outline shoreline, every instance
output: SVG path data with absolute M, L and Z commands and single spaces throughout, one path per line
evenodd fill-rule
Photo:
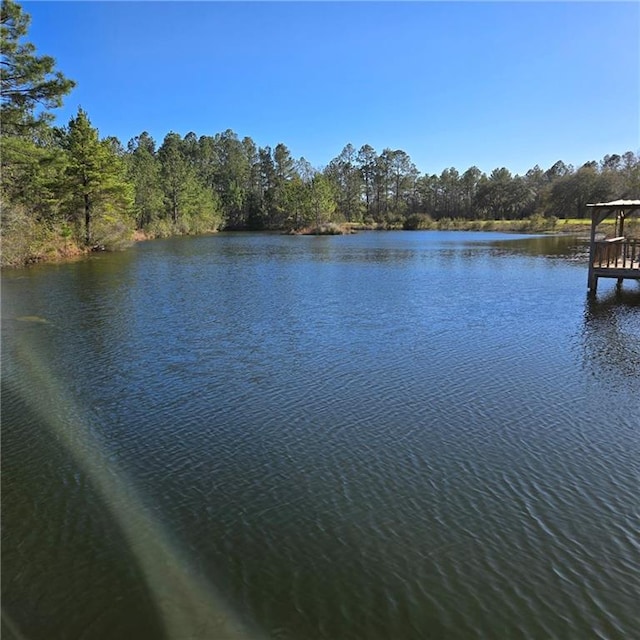
M 579 235 L 590 232 L 590 220 L 568 219 L 559 219 L 546 225 L 530 219 L 516 220 L 479 220 L 441 219 L 414 229 L 408 229 L 401 226 L 386 225 L 382 223 L 367 224 L 363 223 L 329 223 L 292 230 L 246 230 L 248 232 L 278 232 L 284 235 L 304 236 L 341 235 L 349 235 L 364 231 L 467 231 L 559 235 Z M 58 264 L 77 261 L 94 253 L 109 251 L 104 249 L 82 248 L 66 239 L 60 245 L 50 247 L 45 254 L 31 257 L 22 264 L 2 264 L 2 269 L 19 269 L 42 264 Z M 157 236 L 151 235 L 142 230 L 135 230 L 126 245 L 120 250 L 127 251 L 137 243 L 178 236 Z M 193 235 L 193 237 L 218 233 L 226 231 L 222 229 Z M 245 230 L 233 231 L 242 234 Z

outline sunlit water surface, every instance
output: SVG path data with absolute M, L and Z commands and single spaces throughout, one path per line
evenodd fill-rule
M 614 281 L 601 280 L 596 301 L 586 299 L 586 242 L 570 237 L 531 237 L 455 232 L 373 232 L 325 238 L 230 234 L 144 243 L 125 253 L 93 256 L 87 261 L 3 273 L 2 286 L 2 629 L 7 638 L 257 638 L 349 640 L 398 640 L 494 638 L 637 638 L 640 458 L 640 286 L 628 281 L 617 294 Z

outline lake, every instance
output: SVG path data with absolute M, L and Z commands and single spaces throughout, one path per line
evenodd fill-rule
M 78 262 L 2 273 L 2 637 L 31 639 L 192 638 L 263 638 L 305 640 L 401 640 L 493 638 L 631 638 L 637 633 L 640 537 L 638 506 L 640 470 L 640 286 L 627 280 L 619 293 L 613 280 L 601 280 L 597 298 L 587 298 L 587 242 L 580 238 L 457 232 L 365 232 L 350 236 L 298 237 L 264 234 L 228 234 L 147 242 L 120 254 L 97 254 Z

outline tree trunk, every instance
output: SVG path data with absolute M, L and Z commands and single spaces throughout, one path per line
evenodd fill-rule
M 83 186 L 85 187 L 84 196 L 84 203 L 85 225 L 85 242 L 88 247 L 91 242 L 91 232 L 92 210 L 91 212 L 92 205 L 89 193 L 88 194 L 87 187 L 88 179 L 85 173 L 83 176 Z

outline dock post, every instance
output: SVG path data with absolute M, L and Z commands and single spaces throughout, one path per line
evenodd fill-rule
M 595 294 L 597 289 L 597 282 L 598 278 L 594 272 L 595 248 L 595 242 L 597 221 L 596 223 L 597 212 L 594 209 L 591 213 L 592 221 L 591 221 L 590 244 L 589 257 L 588 280 L 588 289 L 590 294 Z

